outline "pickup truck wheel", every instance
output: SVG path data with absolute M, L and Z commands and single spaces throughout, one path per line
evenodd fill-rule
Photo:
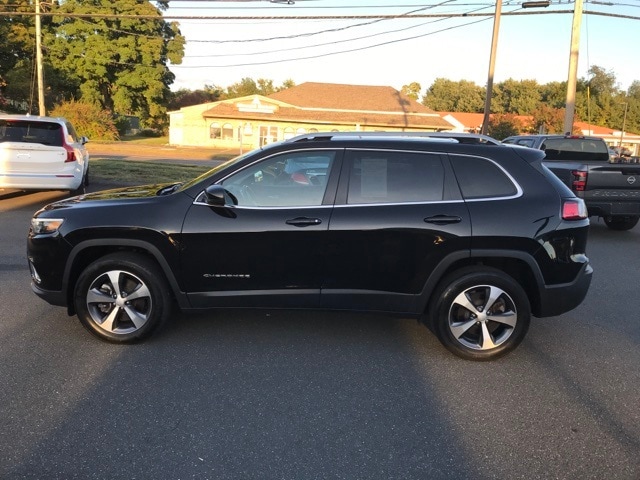
M 92 333 L 103 340 L 116 343 L 131 343 L 150 336 L 157 328 L 165 322 L 170 312 L 170 293 L 162 272 L 156 264 L 142 255 L 130 253 L 118 253 L 108 255 L 89 265 L 80 275 L 76 286 L 74 298 L 77 315 L 83 326 Z
M 636 226 L 640 218 L 640 216 L 605 216 L 604 221 L 608 228 L 618 231 L 624 231 L 629 230 Z
M 527 332 L 530 320 L 530 306 L 527 295 L 519 284 L 511 277 L 496 269 L 485 267 L 470 267 L 458 271 L 445 278 L 437 292 L 430 314 L 434 332 L 444 346 L 453 353 L 463 358 L 473 360 L 493 360 L 510 352 L 520 344 Z

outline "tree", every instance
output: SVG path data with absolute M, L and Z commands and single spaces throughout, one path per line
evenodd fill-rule
M 278 89 L 278 91 L 281 91 L 296 86 L 295 82 L 291 79 L 286 79 Z
M 513 114 L 496 114 L 491 117 L 488 128 L 488 135 L 498 140 L 502 140 L 512 135 L 516 135 L 523 131 L 524 127 L 521 121 Z
M 0 0 L 0 8 L 4 11 L 16 11 L 16 16 L 0 16 L 0 37 L 2 40 L 2 48 L 0 48 L 0 79 L 4 77 L 7 73 L 12 71 L 20 59 L 31 57 L 35 40 L 35 31 L 30 17 L 19 15 L 22 12 L 33 12 L 33 6 L 26 0 Z
M 24 103 L 31 106 L 26 113 L 33 113 L 38 107 L 37 94 L 36 87 L 33 80 L 34 65 L 30 58 L 20 59 L 15 65 L 13 69 L 6 74 L 5 79 L 7 84 L 5 88 L 5 93 L 8 98 L 15 102 Z M 71 78 L 49 64 L 44 64 L 44 76 L 45 82 L 44 99 L 47 110 L 51 109 L 54 105 L 63 101 L 79 97 L 79 85 L 77 79 Z
M 479 113 L 483 111 L 484 107 L 485 89 L 472 82 L 464 80 L 456 82 L 442 78 L 437 78 L 429 88 L 421 101 L 424 105 L 436 111 L 474 112 Z
M 245 77 L 241 81 L 231 85 L 227 87 L 225 98 L 235 98 L 258 94 L 259 90 L 258 86 L 253 78 Z
M 627 91 L 626 99 L 627 97 L 628 106 L 626 128 L 627 131 L 640 133 L 640 81 L 637 80 L 632 83 Z
M 174 110 L 178 110 L 183 107 L 205 103 L 218 101 L 220 99 L 222 92 L 217 89 L 210 89 L 205 87 L 205 90 L 197 90 L 181 89 L 175 92 L 171 92 L 169 98 L 168 109 L 172 111 Z
M 589 79 L 582 78 L 578 81 L 576 91 L 576 116 L 582 120 L 598 125 L 606 126 L 614 128 L 619 128 L 615 123 L 618 119 L 614 112 L 615 108 L 615 104 L 614 97 L 619 96 L 620 92 L 616 79 L 615 74 L 607 71 L 603 68 L 598 66 L 592 66 L 588 73 L 590 77 Z
M 556 108 L 540 103 L 532 113 L 533 118 L 532 129 L 532 133 L 563 133 L 564 125 L 564 109 Z
M 158 8 L 148 1 L 128 0 L 67 0 L 55 8 L 56 15 L 50 29 L 44 39 L 49 62 L 56 64 L 70 76 L 79 79 L 81 97 L 84 102 L 99 105 L 102 109 L 121 114 L 138 116 L 144 127 L 161 129 L 166 123 L 166 106 L 174 76 L 168 68 L 168 63 L 181 64 L 185 40 L 180 34 L 177 23 L 164 22 L 161 12 L 168 4 L 159 1 Z M 118 18 L 69 18 L 67 13 L 84 14 L 118 14 Z M 139 15 L 157 17 L 152 19 L 134 17 Z
M 113 117 L 109 111 L 101 110 L 97 105 L 72 100 L 68 102 L 64 102 L 54 107 L 50 114 L 56 116 L 64 117 L 72 123 L 79 135 L 87 136 L 92 139 L 97 140 L 104 140 L 111 141 L 119 138 L 118 132 Z
M 497 112 L 512 113 L 518 115 L 530 115 L 535 109 L 540 102 L 541 97 L 539 84 L 534 80 L 526 80 L 518 81 L 513 79 L 509 79 L 500 83 L 495 86 L 494 101 L 497 105 L 491 110 Z
M 566 108 L 567 81 L 563 82 L 550 82 L 541 86 L 540 87 L 540 101 L 550 108 Z
M 401 90 L 401 93 L 417 101 L 419 98 L 422 88 L 419 82 L 413 82 L 403 86 Z
M 245 77 L 238 82 L 227 87 L 225 98 L 235 98 L 252 95 L 260 95 L 267 96 L 282 90 L 295 86 L 295 83 L 290 79 L 284 81 L 281 87 L 274 87 L 273 80 L 260 78 L 256 81 L 249 77 Z

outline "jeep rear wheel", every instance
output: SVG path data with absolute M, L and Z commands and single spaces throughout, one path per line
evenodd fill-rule
M 605 216 L 604 221 L 608 228 L 618 231 L 624 231 L 629 230 L 636 226 L 640 218 L 640 216 Z
M 118 343 L 129 343 L 148 337 L 167 319 L 170 310 L 169 289 L 164 280 L 163 274 L 154 262 L 141 255 L 129 253 L 109 254 L 89 265 L 81 274 L 76 286 L 74 299 L 77 315 L 83 326 L 93 334 L 106 341 Z
M 462 358 L 476 360 L 493 360 L 510 352 L 520 344 L 527 332 L 530 320 L 530 305 L 526 294 L 520 285 L 511 277 L 498 270 L 485 267 L 470 267 L 453 273 L 443 281 L 437 293 L 430 313 L 434 332 L 443 345 L 449 350 Z

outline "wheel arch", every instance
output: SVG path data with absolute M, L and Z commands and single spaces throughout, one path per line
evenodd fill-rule
M 152 244 L 141 240 L 121 239 L 109 239 L 107 240 L 87 240 L 80 243 L 72 249 L 64 271 L 63 284 L 66 288 L 65 295 L 69 315 L 75 315 L 73 295 L 81 271 L 93 262 L 111 253 L 124 252 L 138 253 L 154 261 L 160 268 L 164 274 L 176 301 L 181 309 L 189 306 L 188 300 L 185 293 L 181 291 L 178 281 L 170 265 L 157 247 Z
M 499 270 L 513 278 L 523 288 L 529 299 L 532 314 L 536 316 L 541 310 L 541 285 L 544 285 L 544 279 L 541 271 L 535 259 L 527 253 L 507 250 L 471 250 L 469 255 L 454 254 L 447 257 L 434 271 L 427 281 L 421 296 L 420 311 L 426 313 L 436 299 L 432 298 L 434 293 L 440 285 L 441 281 L 454 272 L 466 267 L 482 265 Z

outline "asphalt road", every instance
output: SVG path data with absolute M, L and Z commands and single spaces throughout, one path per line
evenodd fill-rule
M 594 219 L 588 252 L 596 272 L 588 298 L 578 309 L 559 317 L 534 321 L 525 342 L 508 357 L 489 363 L 464 362 L 448 353 L 427 329 L 413 321 L 361 314 L 278 312 L 223 312 L 179 316 L 164 330 L 142 345 L 114 346 L 93 338 L 64 309 L 50 306 L 31 293 L 24 244 L 31 214 L 39 207 L 64 195 L 58 192 L 10 195 L 0 190 L 0 479 L 293 479 L 639 479 L 640 473 L 640 316 L 638 312 L 640 257 L 640 226 L 629 232 L 612 232 Z

